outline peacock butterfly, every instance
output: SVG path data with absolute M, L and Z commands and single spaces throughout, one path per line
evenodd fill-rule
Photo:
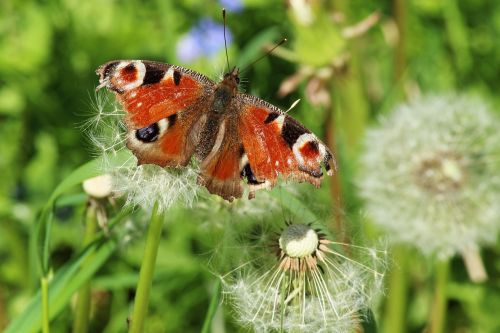
M 249 186 L 249 198 L 253 198 L 257 189 L 274 187 L 280 174 L 284 180 L 307 181 L 319 188 L 323 174 L 322 169 L 323 164 L 328 175 L 332 175 L 335 168 L 335 163 L 332 153 L 316 136 L 298 122 L 276 107 L 256 97 L 238 92 L 239 70 L 235 68 L 224 75 L 223 80 L 218 84 L 201 74 L 182 67 L 157 62 L 138 60 L 119 60 L 103 64 L 96 71 L 100 78 L 98 88 L 106 87 L 114 92 L 126 111 L 125 122 L 127 126 L 127 146 L 136 155 L 139 164 L 155 164 L 165 167 L 182 167 L 188 164 L 193 155 L 201 162 L 198 182 L 207 188 L 210 193 L 216 194 L 229 201 L 241 197 L 243 192 L 242 181 Z

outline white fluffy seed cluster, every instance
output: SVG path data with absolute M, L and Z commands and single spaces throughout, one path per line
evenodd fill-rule
M 124 114 L 119 105 L 111 100 L 105 92 L 98 92 L 92 107 L 94 113 L 83 128 L 97 156 L 102 157 L 102 172 L 111 175 L 112 192 L 126 198 L 126 203 L 135 206 L 140 206 L 145 209 L 150 210 L 157 202 L 159 211 L 165 211 L 170 208 L 173 203 L 180 202 L 187 206 L 191 205 L 196 197 L 198 188 L 196 181 L 198 173 L 196 169 L 191 167 L 179 169 L 165 169 L 155 165 L 137 165 L 137 159 L 126 147 L 126 130 L 123 120 Z
M 309 225 L 299 224 L 288 224 L 280 233 L 279 239 L 274 240 L 281 249 L 281 254 L 277 257 L 267 248 L 260 252 L 258 247 L 250 248 L 247 254 L 249 261 L 237 264 L 238 268 L 222 278 L 224 292 L 233 307 L 238 323 L 256 332 L 353 332 L 363 318 L 363 311 L 371 307 L 381 294 L 385 265 L 385 251 L 332 242 Z M 346 246 L 350 255 L 343 254 Z M 285 264 L 295 260 L 296 265 Z M 351 255 L 357 259 L 352 260 Z
M 175 202 L 180 202 L 187 206 L 191 206 L 196 196 L 198 188 L 196 184 L 198 174 L 193 168 L 187 168 L 184 170 L 168 170 L 155 165 L 141 165 L 116 170 L 113 174 L 112 181 L 114 192 L 125 196 L 127 204 L 134 205 L 138 205 L 150 211 L 157 202 L 159 211 L 167 211 Z
M 274 280 L 262 277 L 261 271 L 253 271 L 232 281 L 224 281 L 224 292 L 233 306 L 236 320 L 243 326 L 247 327 L 256 332 L 278 332 L 282 330 L 286 332 L 353 332 L 362 319 L 362 311 L 371 306 L 377 292 L 381 290 L 382 276 L 368 273 L 359 266 L 348 262 L 344 262 L 336 267 L 336 275 L 331 271 L 327 271 L 318 283 L 319 289 L 313 290 L 309 287 L 303 288 L 297 285 L 305 281 L 296 276 L 291 282 L 296 287 L 295 291 L 307 294 L 299 303 L 293 298 L 301 299 L 297 294 L 293 295 L 294 288 L 285 285 L 286 275 L 281 275 Z
M 373 221 L 388 233 L 393 241 L 412 245 L 427 255 L 435 255 L 445 258 L 469 249 L 476 249 L 484 244 L 494 243 L 500 226 L 500 123 L 483 102 L 475 98 L 459 96 L 438 96 L 426 98 L 397 108 L 394 113 L 383 119 L 378 127 L 370 130 L 367 134 L 364 154 L 362 158 L 362 174 L 358 182 L 360 192 L 366 203 L 366 212 Z

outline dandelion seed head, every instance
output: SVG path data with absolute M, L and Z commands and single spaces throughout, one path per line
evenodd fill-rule
M 92 197 L 100 199 L 110 196 L 112 193 L 112 188 L 111 184 L 112 180 L 111 176 L 108 174 L 104 174 L 85 180 L 82 185 L 85 192 Z
M 307 225 L 299 224 L 290 224 L 283 230 L 275 241 L 281 252 L 278 257 L 268 251 L 258 256 L 254 251 L 249 251 L 249 261 L 239 267 L 232 276 L 227 275 L 222 278 L 225 296 L 232 304 L 239 323 L 257 332 L 283 331 L 288 332 L 352 332 L 361 319 L 360 312 L 370 306 L 380 288 L 383 275 L 380 263 L 380 253 L 359 247 L 353 248 L 365 253 L 363 261 L 356 261 L 341 252 L 342 244 L 328 240 L 324 234 Z M 371 258 L 376 253 L 377 259 Z
M 284 253 L 290 257 L 304 258 L 309 255 L 312 255 L 319 245 L 319 241 L 318 234 L 309 226 L 302 224 L 291 224 L 281 234 L 279 241 L 279 247 Z
M 425 255 L 436 255 L 443 259 L 470 249 L 477 249 L 482 245 L 494 243 L 500 227 L 500 207 L 498 203 L 500 198 L 500 122 L 490 112 L 484 102 L 474 98 L 459 96 L 435 96 L 398 107 L 394 113 L 382 120 L 380 126 L 368 131 L 362 163 L 363 172 L 358 182 L 362 196 L 366 202 L 366 213 L 374 222 L 389 234 L 393 242 L 405 243 L 417 248 Z
M 187 206 L 191 206 L 197 195 L 198 187 L 195 183 L 199 173 L 193 168 L 186 168 L 182 170 L 170 170 L 162 168 L 156 165 L 138 165 L 140 166 L 119 168 L 113 175 L 113 191 L 126 197 L 126 204 L 138 206 L 150 211 L 157 202 L 159 211 L 167 211 L 175 202 L 181 202 Z

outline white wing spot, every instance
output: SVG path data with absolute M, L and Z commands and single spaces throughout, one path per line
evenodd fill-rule
M 243 169 L 246 164 L 249 163 L 248 157 L 247 154 L 243 154 L 243 155 L 240 160 L 240 165 L 239 163 L 240 170 Z
M 285 119 L 285 115 L 281 115 L 275 119 L 274 122 L 275 123 L 277 124 L 280 131 L 281 131 Z
M 296 158 L 299 162 L 300 165 L 305 165 L 305 161 L 300 150 L 305 145 L 310 142 L 314 142 L 318 144 L 320 152 L 316 159 L 318 163 L 319 161 L 320 163 L 324 155 L 326 152 L 324 148 L 318 141 L 314 134 L 310 133 L 303 133 L 297 140 L 293 146 L 292 150 Z
M 145 77 L 146 69 L 145 64 L 140 61 L 133 61 L 129 62 L 123 62 L 119 64 L 115 70 L 118 74 L 121 69 L 122 69 L 132 64 L 134 67 L 137 73 L 137 77 L 134 81 L 127 84 L 120 78 L 116 78 L 119 84 L 120 85 L 125 84 L 121 87 L 121 89 L 125 91 L 127 91 L 133 89 L 142 85 L 144 77 Z
M 167 118 L 164 118 L 158 121 L 159 130 L 159 135 L 160 137 L 165 133 L 169 126 L 169 123 Z
M 169 67 L 169 68 L 165 74 L 164 75 L 162 80 L 166 80 L 170 78 L 173 80 L 173 75 L 174 71 L 173 67 Z

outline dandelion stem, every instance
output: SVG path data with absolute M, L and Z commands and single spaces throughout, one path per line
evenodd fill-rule
M 88 332 L 90 315 L 91 297 L 91 284 L 88 280 L 80 289 L 77 296 L 74 325 L 73 328 L 73 333 L 84 333 Z M 97 227 L 97 203 L 91 199 L 88 204 L 85 225 L 85 233 L 83 243 L 84 247 L 90 243 L 94 239 Z M 84 267 L 90 264 L 92 260 L 92 255 L 85 260 L 82 267 Z
M 465 265 L 467 270 L 468 275 L 472 282 L 477 283 L 481 283 L 487 281 L 488 277 L 484 264 L 478 249 L 470 248 L 463 251 L 462 256 Z
M 221 287 L 222 287 L 220 279 L 219 279 L 216 284 L 214 290 L 211 301 L 209 307 L 202 329 L 202 333 L 207 333 L 211 332 L 211 328 L 213 319 L 218 308 L 220 299 L 221 291 Z
M 433 304 L 432 309 L 430 316 L 430 328 L 429 333 L 440 333 L 444 332 L 445 324 L 446 320 L 447 304 L 447 296 L 446 287 L 448 279 L 449 271 L 449 261 L 442 261 L 437 263 L 436 267 L 435 280 L 435 291 Z
M 406 332 L 405 325 L 407 294 L 407 280 L 406 276 L 407 270 L 407 254 L 405 249 L 401 247 L 394 247 L 393 252 L 393 265 L 389 277 L 389 286 L 388 303 L 386 304 L 385 325 L 385 332 L 392 333 L 397 333 Z
M 400 83 L 404 75 L 406 68 L 406 45 L 407 29 L 406 25 L 407 17 L 406 0 L 393 0 L 393 13 L 395 21 L 397 26 L 398 32 L 398 39 L 395 50 L 394 61 L 394 74 L 396 83 Z
M 49 279 L 47 275 L 43 275 L 41 279 L 41 289 L 42 311 L 42 332 L 45 333 L 49 333 L 50 331 L 50 327 L 49 323 L 50 319 L 49 314 L 49 289 L 48 285 L 49 283 Z
M 344 209 L 343 202 L 340 176 L 338 172 L 335 172 L 330 182 L 330 192 L 332 199 L 334 211 L 335 227 L 336 232 L 340 234 L 342 242 L 346 243 L 350 243 L 349 237 L 347 232 L 342 213 Z M 330 110 L 327 111 L 327 116 L 325 122 L 326 130 L 325 128 L 327 142 L 334 156 L 338 156 L 337 151 L 336 133 L 335 128 L 332 124 L 333 124 L 334 115 L 335 111 L 333 106 L 330 106 Z
M 139 279 L 136 291 L 134 306 L 129 333 L 142 333 L 144 330 L 144 324 L 147 313 L 150 293 L 156 260 L 161 234 L 164 219 L 162 214 L 158 212 L 158 203 L 155 203 L 153 208 L 146 241 L 144 255 L 140 271 Z

